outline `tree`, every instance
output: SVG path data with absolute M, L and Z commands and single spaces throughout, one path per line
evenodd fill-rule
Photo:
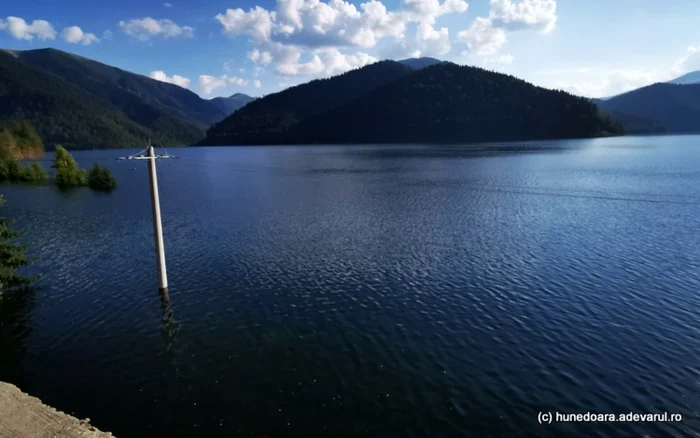
M 49 179 L 49 175 L 43 168 L 39 162 L 34 162 L 31 166 L 27 167 L 20 167 L 20 180 L 24 182 L 35 184 L 42 184 L 47 183 Z
M 58 187 L 63 189 L 72 187 L 85 186 L 86 182 L 83 170 L 79 168 L 77 163 L 72 156 L 66 149 L 57 144 L 55 153 L 54 162 L 52 167 L 56 169 L 56 183 Z
M 31 284 L 37 277 L 27 277 L 16 274 L 19 269 L 30 264 L 31 260 L 26 255 L 27 246 L 11 243 L 12 239 L 19 237 L 21 233 L 10 229 L 11 219 L 2 217 L 0 220 L 0 290 L 8 288 Z M 3 205 L 5 201 L 0 194 L 0 205 Z
M 117 184 L 109 169 L 106 167 L 100 167 L 98 163 L 94 163 L 94 165 L 88 172 L 88 184 L 91 189 L 110 191 L 117 187 Z

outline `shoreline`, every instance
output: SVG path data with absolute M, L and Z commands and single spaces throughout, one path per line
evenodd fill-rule
M 17 386 L 4 382 L 0 382 L 0 436 L 20 438 L 114 438 L 111 433 L 101 431 L 92 426 L 89 419 L 80 420 L 45 404 L 39 399 L 22 392 Z

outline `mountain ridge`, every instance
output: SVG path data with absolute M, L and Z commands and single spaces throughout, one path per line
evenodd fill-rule
M 616 111 L 633 117 L 651 120 L 664 129 L 658 132 L 677 133 L 683 133 L 700 132 L 700 84 L 657 83 L 627 92 L 598 103 L 601 109 L 608 111 Z M 645 132 L 627 128 L 632 133 Z
M 352 97 L 326 106 L 324 111 L 297 113 L 286 119 L 269 118 L 260 110 L 273 100 L 284 101 L 287 106 L 296 104 L 283 92 L 267 96 L 247 106 L 210 129 L 199 145 L 348 143 L 457 142 L 516 140 L 585 137 L 621 134 L 621 127 L 608 118 L 600 116 L 597 107 L 587 99 L 564 92 L 537 87 L 514 77 L 481 69 L 444 62 L 416 70 L 394 61 L 382 61 L 324 81 L 328 90 L 343 89 L 342 82 L 373 70 L 404 67 L 399 74 Z M 305 104 L 312 96 L 321 94 L 319 83 L 313 81 L 297 88 L 295 98 Z M 245 117 L 265 120 L 264 130 L 247 129 Z

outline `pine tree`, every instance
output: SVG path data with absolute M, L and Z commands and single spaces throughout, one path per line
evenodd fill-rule
M 17 274 L 17 270 L 30 264 L 31 260 L 26 255 L 27 246 L 16 244 L 11 242 L 12 239 L 19 237 L 21 233 L 10 229 L 11 219 L 2 217 L 0 220 L 0 290 L 8 288 L 31 284 L 36 278 L 22 276 Z M 0 194 L 0 205 L 3 205 L 5 201 Z
M 83 170 L 79 168 L 77 163 L 70 153 L 66 149 L 59 145 L 56 145 L 56 148 L 53 167 L 56 169 L 56 183 L 58 187 L 63 189 L 73 187 L 83 186 L 86 185 L 86 181 Z
M 87 178 L 89 187 L 96 190 L 101 190 L 110 191 L 117 187 L 117 184 L 110 171 L 107 167 L 100 167 L 98 163 L 94 163 L 94 165 L 88 172 L 88 176 Z

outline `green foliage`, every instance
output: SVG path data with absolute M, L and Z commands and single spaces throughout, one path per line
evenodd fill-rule
M 44 184 L 48 182 L 49 178 L 48 174 L 41 165 L 41 164 L 37 162 L 33 162 L 30 167 L 22 167 L 20 170 L 20 181 L 21 181 L 33 184 Z
M 100 167 L 98 163 L 95 163 L 93 167 L 89 169 L 87 178 L 89 187 L 96 190 L 110 191 L 117 187 L 117 184 L 110 171 L 107 167 Z
M 73 187 L 86 186 L 85 171 L 79 168 L 76 162 L 72 156 L 66 149 L 57 144 L 56 148 L 54 160 L 52 167 L 56 169 L 56 174 L 55 179 L 57 187 L 64 189 Z
M 6 181 L 8 180 L 14 182 L 24 182 L 34 184 L 46 184 L 49 180 L 49 176 L 39 162 L 35 162 L 27 167 L 21 165 L 19 161 L 10 157 L 8 158 L 0 158 L 0 182 Z
M 19 181 L 21 177 L 22 171 L 19 161 L 13 158 L 9 158 L 4 161 L 7 168 L 7 178 L 11 181 Z
M 17 271 L 21 268 L 30 264 L 31 260 L 26 255 L 26 246 L 11 242 L 22 234 L 10 228 L 11 220 L 4 217 L 0 219 L 0 290 L 30 284 L 36 279 L 18 275 Z M 0 195 L 0 205 L 4 204 L 4 200 Z
M 44 145 L 42 139 L 32 125 L 27 120 L 11 120 L 3 122 L 0 126 L 0 131 L 4 131 L 8 135 L 13 137 L 15 145 L 19 148 L 36 147 L 42 150 L 44 149 Z

